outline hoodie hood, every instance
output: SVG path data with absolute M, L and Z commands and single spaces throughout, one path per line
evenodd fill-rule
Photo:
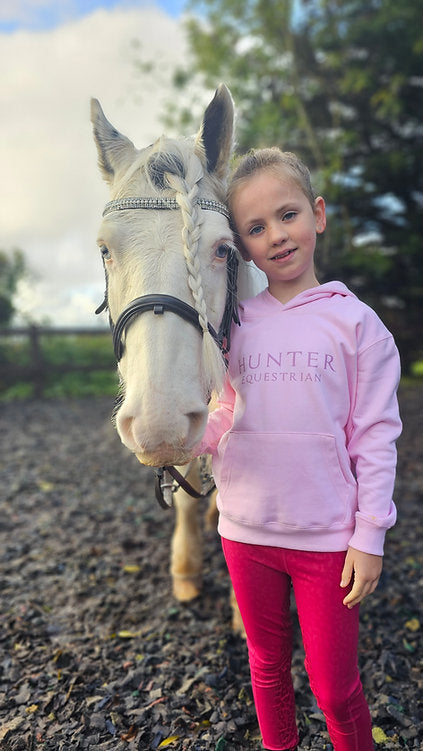
M 356 295 L 348 289 L 344 283 L 337 281 L 332 281 L 311 288 L 300 293 L 284 304 L 279 301 L 270 293 L 268 287 L 254 298 L 241 302 L 239 306 L 244 319 L 265 315 L 272 311 L 283 310 L 290 310 L 317 301 L 331 298 L 335 296 L 356 298 Z

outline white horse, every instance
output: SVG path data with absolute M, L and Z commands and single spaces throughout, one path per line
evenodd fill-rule
M 205 111 L 199 133 L 194 137 L 172 139 L 163 137 L 146 148 L 138 150 L 108 122 L 98 101 L 92 99 L 91 114 L 101 171 L 110 188 L 110 200 L 104 209 L 98 240 L 106 274 L 106 298 L 100 309 L 108 307 L 122 386 L 121 403 L 116 415 L 116 427 L 122 441 L 142 463 L 150 466 L 181 465 L 189 460 L 205 429 L 210 395 L 221 389 L 225 371 L 224 351 L 229 345 L 229 333 L 232 318 L 236 319 L 235 269 L 238 264 L 238 296 L 241 300 L 254 294 L 263 286 L 261 278 L 239 256 L 235 246 L 224 201 L 227 174 L 233 145 L 233 103 L 228 89 L 221 84 Z M 180 488 L 175 495 L 176 525 L 172 543 L 171 567 L 174 594 L 178 600 L 189 600 L 198 595 L 201 584 L 202 546 L 197 501 Z M 197 459 L 188 465 L 187 479 L 201 493 L 200 463 Z

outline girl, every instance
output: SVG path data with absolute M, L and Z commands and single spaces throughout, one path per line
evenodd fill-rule
M 307 168 L 293 155 L 274 148 L 250 152 L 240 163 L 230 182 L 228 201 L 241 254 L 267 274 L 268 288 L 240 305 L 241 326 L 233 329 L 227 381 L 216 411 L 210 415 L 206 433 L 196 453 L 211 453 L 218 492 L 219 528 L 226 560 L 246 631 L 255 705 L 265 748 L 274 751 L 296 749 L 298 741 L 291 671 L 291 622 L 289 612 L 290 588 L 292 583 L 303 640 L 310 685 L 325 716 L 330 737 L 336 751 L 369 751 L 373 750 L 370 713 L 364 697 L 357 666 L 359 602 L 376 588 L 381 572 L 385 531 L 395 523 L 396 511 L 392 498 L 396 461 L 395 442 L 401 430 L 396 394 L 399 377 L 399 358 L 392 336 L 374 312 L 338 281 L 319 285 L 314 271 L 315 234 L 325 231 L 325 200 L 314 195 Z

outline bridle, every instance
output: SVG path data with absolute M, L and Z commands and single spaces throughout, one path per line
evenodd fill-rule
M 155 477 L 155 497 L 159 504 L 163 509 L 167 509 L 173 505 L 173 495 L 180 487 L 190 496 L 198 500 L 205 500 L 216 487 L 213 476 L 202 466 L 200 471 L 201 479 L 201 491 L 196 490 L 192 484 L 187 480 L 187 476 L 182 475 L 174 466 L 170 465 L 154 469 Z M 199 462 L 206 458 L 206 456 L 198 457 Z M 189 474 L 190 466 L 188 466 L 187 475 Z
M 122 358 L 124 351 L 123 338 L 129 325 L 135 317 L 147 311 L 151 311 L 156 315 L 161 315 L 166 311 L 172 312 L 190 323 L 203 334 L 203 330 L 199 320 L 199 315 L 195 308 L 176 297 L 162 294 L 154 293 L 135 298 L 121 313 L 115 323 L 109 318 L 115 354 L 118 364 Z M 230 350 L 230 332 L 232 320 L 239 325 L 237 309 L 237 283 L 238 259 L 235 251 L 230 249 L 227 258 L 227 292 L 224 313 L 217 333 L 209 322 L 208 329 L 224 355 Z M 149 209 L 170 210 L 180 208 L 175 199 L 167 198 L 127 198 L 108 202 L 103 212 L 103 217 L 114 211 L 121 211 L 131 209 Z M 197 203 L 201 208 L 219 212 L 229 219 L 229 213 L 225 205 L 215 200 L 198 198 Z M 100 306 L 96 309 L 95 313 L 99 314 L 108 308 L 107 274 L 106 277 L 106 289 L 104 299 Z
M 128 327 L 137 316 L 150 310 L 156 315 L 162 315 L 167 311 L 175 314 L 191 324 L 203 335 L 203 331 L 197 310 L 192 306 L 173 296 L 158 293 L 154 293 L 135 298 L 130 302 L 120 314 L 115 322 L 109 317 L 115 355 L 118 364 L 124 355 L 124 336 Z M 227 258 L 227 289 L 224 313 L 218 331 L 208 322 L 208 330 L 225 356 L 230 350 L 230 333 L 232 321 L 240 325 L 237 309 L 237 284 L 238 260 L 235 250 L 230 249 Z M 180 206 L 174 198 L 147 197 L 145 198 L 126 198 L 107 202 L 103 212 L 103 217 L 112 212 L 119 211 L 143 209 L 152 210 L 176 210 Z M 173 493 L 180 486 L 193 497 L 198 498 L 206 497 L 211 491 L 211 487 L 203 494 L 197 492 L 174 467 L 167 466 L 156 470 L 156 497 L 162 507 L 167 508 L 170 504 L 165 500 L 161 481 L 166 471 L 179 483 L 171 488 Z M 229 220 L 229 213 L 225 205 L 213 199 L 196 198 L 196 203 L 203 209 L 219 212 Z M 106 275 L 106 287 L 104 300 L 94 313 L 99 314 L 108 308 L 108 288 Z

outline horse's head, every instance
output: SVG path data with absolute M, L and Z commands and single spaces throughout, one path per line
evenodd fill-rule
M 233 139 L 233 106 L 229 91 L 221 84 L 204 114 L 197 137 L 176 139 L 162 138 L 140 151 L 108 122 L 97 100 L 92 100 L 92 119 L 101 170 L 111 189 L 111 200 L 106 206 L 98 238 L 107 279 L 106 300 L 114 333 L 114 341 L 122 384 L 122 402 L 116 416 L 117 429 L 122 441 L 144 464 L 157 465 L 181 463 L 188 458 L 193 447 L 201 439 L 207 419 L 207 403 L 211 391 L 220 388 L 224 374 L 224 362 L 219 343 L 227 335 L 228 261 L 236 253 L 224 204 L 225 184 Z

